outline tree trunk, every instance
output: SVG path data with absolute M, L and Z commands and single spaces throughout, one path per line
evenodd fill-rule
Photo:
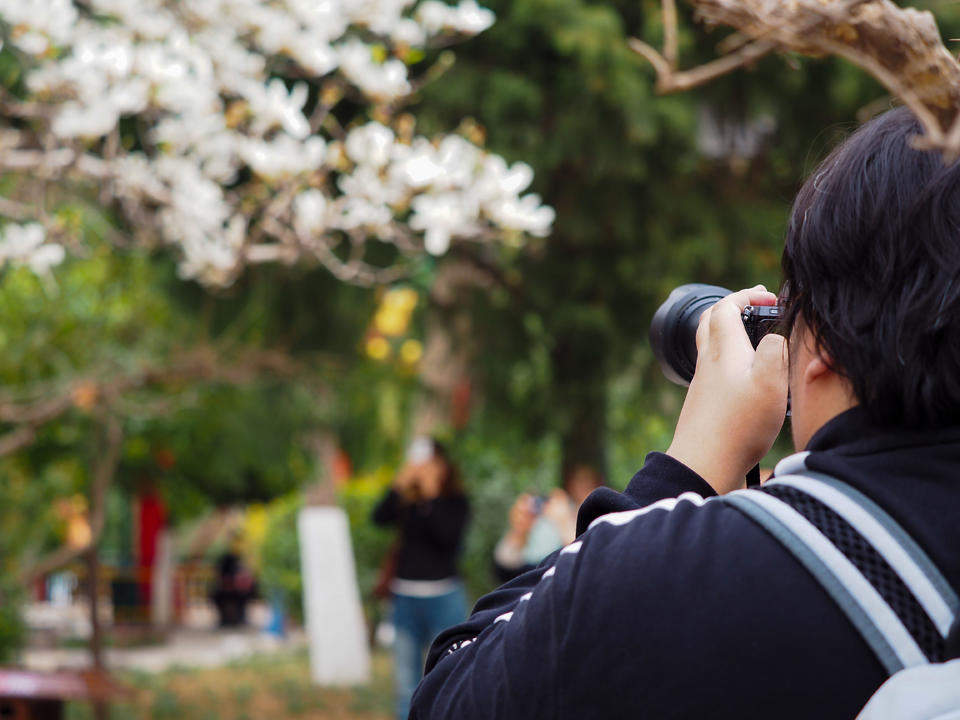
M 599 328 L 573 325 L 558 335 L 553 353 L 555 399 L 562 447 L 561 475 L 559 479 L 561 483 L 577 465 L 585 465 L 606 476 L 606 441 L 607 383 L 606 360 L 608 343 Z
M 90 612 L 91 631 L 90 644 L 91 661 L 94 672 L 100 675 L 105 672 L 105 667 L 103 641 L 103 630 L 100 622 L 99 605 L 99 567 L 98 544 L 93 542 L 86 554 L 88 597 Z M 93 704 L 94 716 L 96 720 L 109 720 L 109 705 L 104 699 L 96 699 Z
M 470 367 L 472 355 L 472 322 L 469 310 L 461 300 L 463 294 L 471 289 L 489 287 L 491 279 L 471 263 L 451 258 L 441 264 L 430 293 L 424 352 L 420 367 L 422 390 L 414 409 L 412 424 L 414 435 L 431 435 L 444 428 L 460 429 L 469 418 L 470 390 Z
M 603 389 L 591 387 L 571 398 L 568 407 L 569 421 L 561 433 L 561 483 L 576 466 L 587 466 L 596 471 L 602 476 L 606 477 L 606 399 Z

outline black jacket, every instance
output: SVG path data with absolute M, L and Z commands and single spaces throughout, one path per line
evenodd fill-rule
M 469 514 L 469 507 L 466 496 L 459 494 L 413 503 L 405 503 L 397 492 L 391 489 L 374 509 L 373 520 L 377 525 L 390 525 L 395 524 L 399 526 L 399 545 L 396 570 L 396 577 L 411 580 L 436 580 L 457 576 L 457 561 Z
M 713 718 L 852 719 L 885 679 L 883 668 L 853 626 L 811 575 L 780 544 L 730 504 L 702 502 L 714 492 L 698 475 L 665 455 L 653 452 L 622 495 L 606 488 L 594 492 L 580 508 L 578 542 L 546 559 L 542 565 L 481 599 L 468 622 L 442 633 L 430 651 L 426 675 L 414 698 L 411 718 Z M 844 480 L 877 502 L 923 547 L 954 588 L 960 588 L 960 428 L 904 432 L 873 428 L 857 407 L 829 421 L 810 441 L 806 467 Z

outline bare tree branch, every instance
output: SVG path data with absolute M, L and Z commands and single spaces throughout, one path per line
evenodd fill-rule
M 82 555 L 97 544 L 105 526 L 106 512 L 106 493 L 115 475 L 119 462 L 123 437 L 121 425 L 115 415 L 107 411 L 104 420 L 104 446 L 93 472 L 90 491 L 90 511 L 89 522 L 91 534 L 89 542 L 81 546 L 64 545 L 37 560 L 21 573 L 21 580 L 26 586 L 38 578 L 69 563 Z
M 29 425 L 25 425 L 0 437 L 0 456 L 6 455 L 28 446 L 34 442 L 36 436 L 34 428 Z
M 711 62 L 686 71 L 678 71 L 676 64 L 676 14 L 671 0 L 664 0 L 664 50 L 662 54 L 639 40 L 631 41 L 631 47 L 652 63 L 657 73 L 659 91 L 664 92 L 686 90 L 750 63 L 771 51 L 789 51 L 815 57 L 832 55 L 844 58 L 865 70 L 905 103 L 916 115 L 926 134 L 915 143 L 920 147 L 940 150 L 948 162 L 960 157 L 960 64 L 944 46 L 931 12 L 899 7 L 889 0 L 792 0 L 788 2 L 765 0 L 690 0 L 700 18 L 712 24 L 726 25 L 738 31 L 734 50 Z
M 258 351 L 230 360 L 212 348 L 202 347 L 181 356 L 165 365 L 149 367 L 125 374 L 107 371 L 75 380 L 67 387 L 42 386 L 33 391 L 46 396 L 36 400 L 17 401 L 11 398 L 0 399 L 0 421 L 19 426 L 0 438 L 0 458 L 31 444 L 37 429 L 76 408 L 88 410 L 103 406 L 111 407 L 126 394 L 148 387 L 185 383 L 210 382 L 240 385 L 249 383 L 266 374 L 289 377 L 300 372 L 301 364 L 282 351 Z
M 18 221 L 26 221 L 36 219 L 38 212 L 29 207 L 29 206 L 6 197 L 0 197 L 0 215 L 4 215 Z
M 366 263 L 355 253 L 346 261 L 340 259 L 328 243 L 326 238 L 304 237 L 272 217 L 264 217 L 263 222 L 265 231 L 282 242 L 277 248 L 306 249 L 335 277 L 343 281 L 360 286 L 371 287 L 393 283 L 407 276 L 409 270 L 402 265 L 380 268 Z M 245 258 L 248 263 L 271 259 L 270 245 L 255 245 L 247 249 Z M 273 259 L 284 255 L 280 254 L 292 251 L 276 250 Z
M 676 4 L 675 0 L 662 0 L 662 11 L 664 30 L 664 49 L 663 56 L 665 60 L 670 66 L 675 68 L 678 60 L 678 40 L 677 27 L 678 23 L 677 16 Z
M 745 46 L 734 52 L 688 71 L 678 72 L 670 64 L 667 59 L 650 46 L 637 39 L 631 39 L 628 46 L 651 62 L 657 72 L 657 90 L 662 93 L 669 93 L 689 90 L 755 61 L 774 50 L 776 46 L 768 42 L 758 41 Z

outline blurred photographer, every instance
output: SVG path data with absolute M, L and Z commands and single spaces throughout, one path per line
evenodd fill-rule
M 393 601 L 393 622 L 396 632 L 394 643 L 394 668 L 397 718 L 406 718 L 412 693 L 422 674 L 426 650 L 440 631 L 463 620 L 467 611 L 465 594 L 457 569 L 463 536 L 469 517 L 469 506 L 458 472 L 444 446 L 432 438 L 422 437 L 414 440 L 408 451 L 406 462 L 397 474 L 390 489 L 374 509 L 373 520 L 377 525 L 398 527 L 398 538 L 392 576 L 389 586 Z
M 907 109 L 894 109 L 865 125 L 827 158 L 801 189 L 793 208 L 783 252 L 783 330 L 787 338 L 767 334 L 754 349 L 743 326 L 746 306 L 771 306 L 779 299 L 761 286 L 731 294 L 704 313 L 698 325 L 696 368 L 668 452 L 650 454 L 623 494 L 597 489 L 579 510 L 578 539 L 520 577 L 481 599 L 467 622 L 444 633 L 433 646 L 411 718 L 833 718 L 852 719 L 887 678 L 960 655 L 957 591 L 960 581 L 960 166 L 911 146 L 921 128 Z M 783 459 L 762 489 L 743 489 L 745 475 L 768 453 L 784 422 L 789 390 L 794 455 Z
M 558 488 L 545 497 L 524 493 L 517 498 L 509 511 L 507 531 L 494 549 L 494 570 L 500 582 L 505 582 L 533 568 L 548 555 L 575 539 L 577 513 L 581 504 L 593 491 L 604 484 L 602 476 L 594 469 L 586 465 L 576 465 L 564 476 L 563 488 Z

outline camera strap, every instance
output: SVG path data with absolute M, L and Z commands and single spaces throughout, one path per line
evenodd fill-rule
M 891 676 L 901 670 L 944 661 L 960 655 L 960 599 L 923 550 L 893 518 L 861 492 L 834 478 L 803 469 L 799 472 L 772 479 L 761 488 L 736 491 L 719 499 L 737 508 L 778 540 L 815 578 L 852 623 Z

